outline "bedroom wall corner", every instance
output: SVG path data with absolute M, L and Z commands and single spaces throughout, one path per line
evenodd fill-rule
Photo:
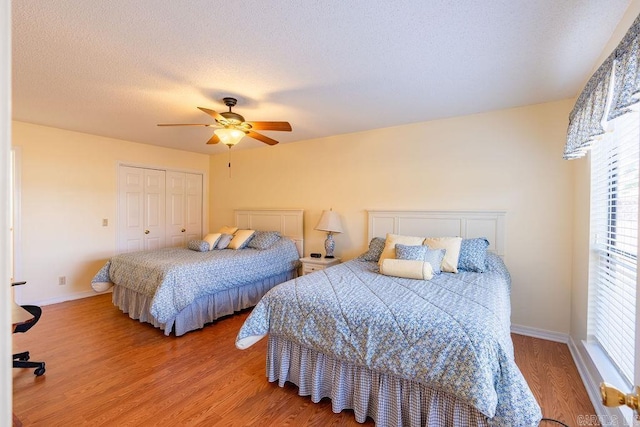
M 118 162 L 199 171 L 205 172 L 204 210 L 203 226 L 208 226 L 208 177 L 209 155 L 164 148 L 21 122 L 14 121 L 12 143 L 21 148 L 20 187 L 21 262 L 17 266 L 17 277 L 29 283 L 16 291 L 16 297 L 20 303 L 35 303 L 41 305 L 96 295 L 90 285 L 91 279 L 116 250 L 117 198 Z M 59 276 L 66 276 L 66 285 L 58 285 Z M 107 218 L 109 223 L 105 228 L 102 224 L 102 218 Z
M 322 252 L 325 233 L 313 230 L 323 210 L 332 208 L 341 215 L 345 232 L 336 236 L 336 255 L 346 259 L 355 258 L 367 248 L 367 209 L 411 210 L 506 210 L 506 261 L 513 278 L 512 305 L 512 323 L 523 326 L 567 335 L 570 329 L 572 228 L 572 172 L 562 155 L 568 115 L 572 106 L 571 99 L 555 102 L 407 125 L 267 147 L 232 151 L 233 163 L 230 177 L 227 168 L 228 154 L 212 155 L 210 160 L 211 212 L 210 229 L 233 222 L 233 210 L 237 208 L 301 208 L 305 210 L 305 253 Z

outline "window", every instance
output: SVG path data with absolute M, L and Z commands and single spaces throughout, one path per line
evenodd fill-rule
M 637 110 L 621 116 L 609 123 L 610 131 L 603 135 L 602 139 L 593 144 L 591 162 L 591 241 L 589 317 L 589 340 L 599 345 L 630 387 L 634 382 L 637 259 L 638 239 L 638 213 L 640 146 L 640 116 Z

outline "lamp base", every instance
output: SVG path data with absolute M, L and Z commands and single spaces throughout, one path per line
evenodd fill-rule
M 326 253 L 325 258 L 334 258 L 333 253 L 335 247 L 335 243 L 333 239 L 332 234 L 331 232 L 328 232 L 327 237 L 324 243 Z

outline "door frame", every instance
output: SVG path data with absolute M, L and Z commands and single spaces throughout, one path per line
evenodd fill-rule
M 9 213 L 10 215 L 10 225 L 12 228 L 10 232 L 10 272 L 13 280 L 20 279 L 22 274 L 21 225 L 21 164 L 22 154 L 21 147 L 17 146 L 11 148 L 10 169 L 11 173 L 10 180 L 11 185 L 10 192 L 10 201 L 12 209 Z

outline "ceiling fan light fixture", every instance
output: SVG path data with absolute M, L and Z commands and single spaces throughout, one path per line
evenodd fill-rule
M 217 135 L 221 142 L 230 147 L 235 145 L 246 135 L 243 131 L 233 128 L 224 128 L 220 129 L 217 129 L 213 132 Z

